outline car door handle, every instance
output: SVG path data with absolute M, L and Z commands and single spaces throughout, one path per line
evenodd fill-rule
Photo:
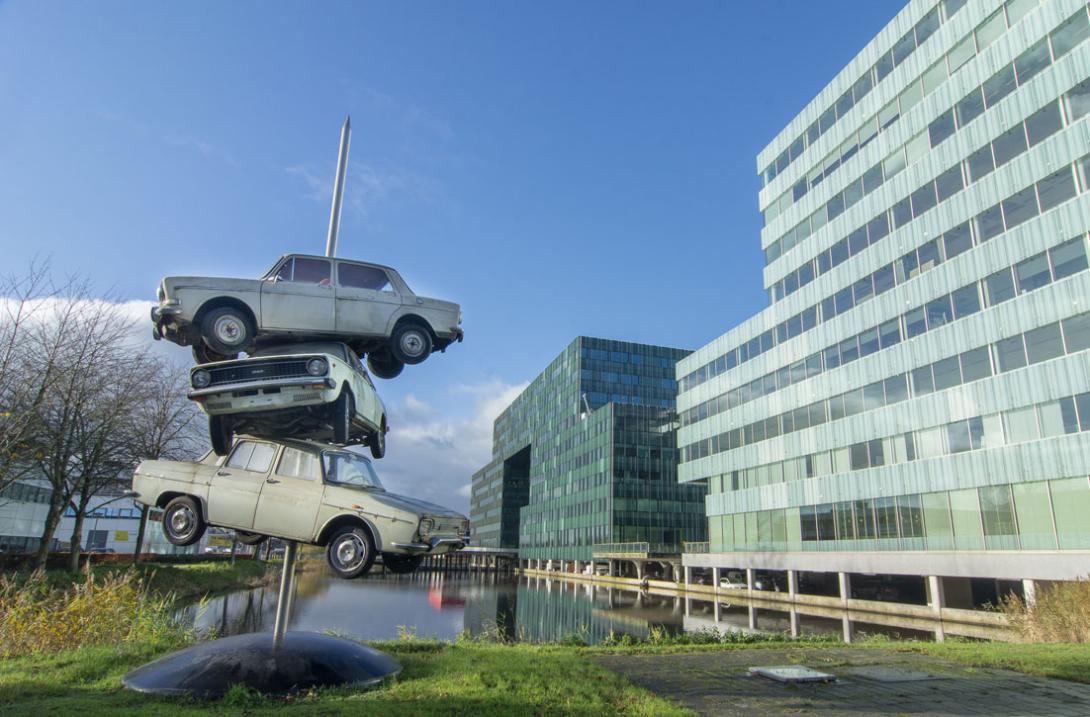
M 221 471 L 217 471 L 216 476 L 229 476 L 232 474 L 228 471 L 220 470 Z
M 271 477 L 268 477 L 265 482 L 269 484 L 277 484 L 281 482 L 281 481 Z

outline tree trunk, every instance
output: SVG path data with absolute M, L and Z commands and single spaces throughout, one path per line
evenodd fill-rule
M 144 542 L 149 513 L 149 509 L 147 505 L 142 506 L 140 520 L 133 557 L 133 564 L 138 563 L 140 558 Z
M 81 550 L 81 546 L 82 528 L 84 523 L 85 513 L 85 508 L 80 507 L 76 512 L 74 525 L 70 540 L 69 569 L 73 572 L 79 571 L 79 561 Z
M 51 500 L 50 507 L 44 524 L 39 547 L 34 562 L 34 570 L 43 569 L 46 565 L 53 537 L 59 524 L 64 505 L 64 500 L 56 501 Z

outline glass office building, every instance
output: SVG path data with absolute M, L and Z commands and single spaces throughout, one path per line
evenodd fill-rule
M 704 486 L 680 484 L 677 479 L 675 364 L 689 352 L 683 350 L 579 336 L 562 352 L 495 421 L 493 459 L 472 478 L 471 509 L 475 546 L 505 548 L 518 547 L 520 559 L 591 560 L 594 545 L 644 541 L 654 548 L 680 552 L 682 540 L 705 540 Z
M 1069 0 L 912 0 L 758 156 L 768 308 L 677 363 L 681 483 L 708 482 L 709 552 L 686 556 L 686 565 L 1009 580 L 1063 580 L 1090 573 L 1090 278 L 1087 260 L 1090 209 L 1090 20 L 1085 2 Z

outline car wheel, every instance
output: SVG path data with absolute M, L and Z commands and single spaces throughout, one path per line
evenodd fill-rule
M 379 378 L 389 380 L 397 377 L 403 371 L 404 363 L 394 358 L 392 354 L 388 351 L 383 350 L 378 352 L 369 353 L 367 357 L 367 365 L 372 374 Z
M 198 542 L 203 535 L 207 527 L 201 515 L 199 507 L 193 498 L 186 496 L 180 496 L 171 500 L 166 506 L 162 519 L 163 530 L 168 541 L 174 545 L 181 546 L 187 546 Z
M 239 354 L 237 353 L 220 354 L 212 350 L 202 342 L 192 347 L 192 351 L 194 359 L 197 364 L 203 364 L 237 359 Z
M 371 434 L 369 441 L 370 452 L 375 459 L 380 459 L 384 457 L 386 448 L 385 439 L 385 435 L 387 431 L 385 420 L 383 420 L 378 430 Z
M 215 454 L 219 456 L 226 456 L 229 452 L 232 444 L 233 430 L 224 416 L 209 416 L 209 435 L 212 448 Z
M 353 395 L 348 388 L 344 388 L 333 405 L 332 414 L 333 442 L 342 446 L 348 444 L 351 439 L 351 423 L 355 412 Z
M 332 570 L 341 578 L 350 579 L 360 577 L 369 571 L 375 559 L 375 549 L 370 536 L 364 528 L 357 526 L 344 526 L 335 533 L 327 544 L 327 561 Z
M 251 342 L 253 338 L 253 330 L 248 317 L 241 310 L 234 307 L 227 306 L 210 310 L 201 321 L 201 332 L 204 342 L 213 352 L 224 355 L 236 354 L 246 348 Z
M 235 531 L 238 541 L 244 545 L 255 546 L 262 544 L 267 540 L 268 536 L 260 534 L 246 532 L 244 531 Z
M 409 555 L 389 553 L 383 553 L 383 563 L 387 571 L 394 574 L 405 574 L 413 572 L 419 567 L 423 560 L 423 555 Z
M 422 362 L 430 355 L 432 348 L 432 341 L 430 332 L 424 327 L 413 323 L 405 323 L 396 327 L 391 337 L 391 348 L 394 358 L 405 364 L 414 365 Z

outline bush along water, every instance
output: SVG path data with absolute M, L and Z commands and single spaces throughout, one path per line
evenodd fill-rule
M 98 579 L 87 569 L 82 579 L 63 589 L 51 587 L 42 571 L 23 579 L 0 575 L 0 657 L 46 654 L 88 646 L 141 642 L 167 648 L 186 644 L 196 639 L 195 632 L 174 617 L 173 595 L 159 596 L 150 592 L 137 573 L 128 571 Z

